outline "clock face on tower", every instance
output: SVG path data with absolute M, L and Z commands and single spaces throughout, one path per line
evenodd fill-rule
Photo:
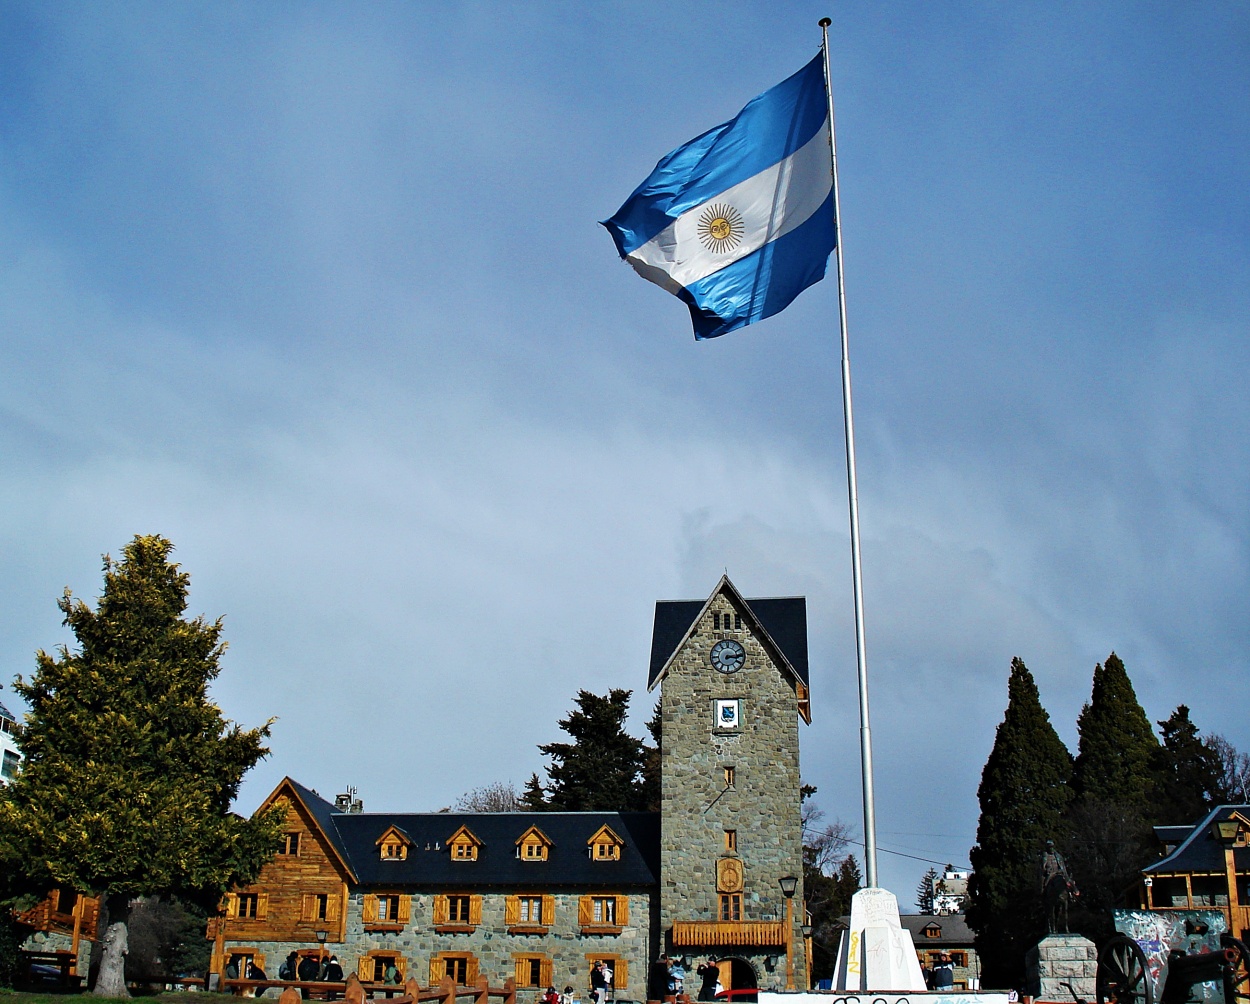
M 745 662 L 745 651 L 742 645 L 735 640 L 725 639 L 716 643 L 711 650 L 709 658 L 713 667 L 720 672 L 728 674 L 736 672 L 742 668 Z

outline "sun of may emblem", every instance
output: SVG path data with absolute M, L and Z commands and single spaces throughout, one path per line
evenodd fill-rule
M 742 240 L 744 229 L 742 217 L 733 207 L 727 204 L 714 204 L 707 207 L 700 215 L 697 230 L 700 242 L 707 248 L 716 253 L 725 253 L 733 250 Z

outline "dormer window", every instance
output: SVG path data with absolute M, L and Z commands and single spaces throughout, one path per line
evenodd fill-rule
M 536 826 L 532 826 L 516 841 L 517 851 L 517 857 L 523 861 L 539 862 L 548 860 L 549 850 L 553 842 Z
M 379 848 L 379 858 L 384 861 L 401 861 L 406 859 L 411 840 L 400 828 L 392 825 L 385 830 L 375 843 Z
M 624 842 L 610 827 L 605 824 L 592 836 L 588 842 L 589 855 L 593 861 L 620 861 L 621 852 Z
M 446 841 L 452 862 L 468 862 L 477 860 L 482 843 L 466 826 L 462 826 Z
M 922 932 L 925 938 L 934 939 L 941 937 L 941 926 L 934 924 L 930 924 L 924 928 Z

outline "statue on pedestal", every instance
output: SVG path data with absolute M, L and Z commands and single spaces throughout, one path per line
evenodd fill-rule
M 1059 933 L 1060 925 L 1064 934 L 1068 933 L 1068 910 L 1070 902 L 1080 895 L 1063 857 L 1056 849 L 1053 839 L 1048 839 L 1039 861 L 1040 886 L 1047 919 L 1047 935 Z

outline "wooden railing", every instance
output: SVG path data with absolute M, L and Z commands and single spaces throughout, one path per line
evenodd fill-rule
M 271 988 L 283 988 L 278 1004 L 301 1004 L 305 990 L 311 998 L 330 999 L 340 996 L 348 1004 L 360 1004 L 369 999 L 381 996 L 390 998 L 392 1004 L 419 1004 L 436 1001 L 440 1004 L 457 1004 L 458 998 L 473 997 L 473 1004 L 490 1004 L 491 999 L 501 1000 L 503 1004 L 516 1004 L 515 981 L 510 978 L 500 987 L 490 987 L 486 977 L 481 977 L 474 986 L 460 986 L 448 977 L 436 986 L 422 988 L 416 980 L 411 978 L 403 985 L 380 983 L 362 983 L 354 972 L 343 982 L 304 982 L 234 979 L 223 980 L 223 990 L 241 996 L 248 992 L 258 995 Z
M 672 926 L 672 940 L 674 945 L 685 947 L 761 946 L 784 946 L 786 942 L 784 924 L 780 921 L 675 921 Z

